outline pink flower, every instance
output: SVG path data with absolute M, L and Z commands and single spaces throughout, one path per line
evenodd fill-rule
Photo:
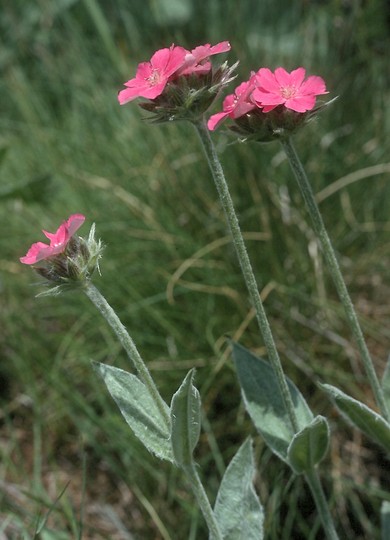
M 305 69 L 301 67 L 288 73 L 283 67 L 278 67 L 273 74 L 269 68 L 260 68 L 256 75 L 257 88 L 253 92 L 252 97 L 255 103 L 260 107 L 264 113 L 271 111 L 279 105 L 283 105 L 287 108 L 300 113 L 308 111 L 314 108 L 316 100 L 316 95 L 327 94 L 325 83 L 321 77 L 315 76 L 311 76 L 304 80 L 305 76 Z
M 207 124 L 209 130 L 212 131 L 216 129 L 225 118 L 229 117 L 233 119 L 239 118 L 257 107 L 250 99 L 252 93 L 255 88 L 255 75 L 252 75 L 249 81 L 243 82 L 235 89 L 234 93 L 226 97 L 223 102 L 223 112 L 217 113 L 211 116 Z
M 176 75 L 188 75 L 193 73 L 202 74 L 207 74 L 211 68 L 211 63 L 208 58 L 213 55 L 228 52 L 231 48 L 229 41 L 225 41 L 213 46 L 207 44 L 194 48 L 191 52 L 187 51 L 184 65 L 179 70 Z
M 121 105 L 125 104 L 139 97 L 154 99 L 161 94 L 172 75 L 184 64 L 186 55 L 188 51 L 182 47 L 172 45 L 170 48 L 161 49 L 154 53 L 149 63 L 145 62 L 139 64 L 135 78 L 131 79 L 125 83 L 126 88 L 118 93 L 118 100 Z
M 207 74 L 211 69 L 210 56 L 231 50 L 228 40 L 213 46 L 209 44 L 197 47 L 190 52 L 182 47 L 173 45 L 169 48 L 161 49 L 154 53 L 150 62 L 139 63 L 135 78 L 131 79 L 125 83 L 126 89 L 119 92 L 118 97 L 120 105 L 125 104 L 139 97 L 143 97 L 148 99 L 153 100 L 162 94 L 168 82 L 176 79 L 182 75 L 189 75 L 193 73 L 201 74 Z
M 50 246 L 42 242 L 33 243 L 25 256 L 20 258 L 20 261 L 25 264 L 34 264 L 42 260 L 48 259 L 64 251 L 70 239 L 81 226 L 85 220 L 85 216 L 81 214 L 73 214 L 67 220 L 62 223 L 55 233 L 50 233 L 43 230 L 44 235 L 50 240 Z

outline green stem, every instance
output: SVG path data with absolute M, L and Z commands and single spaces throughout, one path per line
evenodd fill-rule
M 194 463 L 192 462 L 189 466 L 182 467 L 191 485 L 194 494 L 207 524 L 210 534 L 209 540 L 223 540 L 223 537 L 207 496 L 198 474 Z
M 237 255 L 252 304 L 254 307 L 258 324 L 263 337 L 269 359 L 275 373 L 285 408 L 288 413 L 292 427 L 295 433 L 299 431 L 298 424 L 291 396 L 276 347 L 269 323 L 265 312 L 256 281 L 250 261 L 241 232 L 238 220 L 221 165 L 204 120 L 194 124 L 202 144 L 211 170 L 230 230 Z
M 328 504 L 322 488 L 322 486 L 316 469 L 312 469 L 311 471 L 307 472 L 305 476 L 308 484 L 311 490 L 313 497 L 315 501 L 316 507 L 319 514 L 328 540 L 338 540 L 339 538 L 334 526 L 333 520 L 329 510 Z
M 290 138 L 282 140 L 282 145 L 289 161 L 292 170 L 297 181 L 311 218 L 312 219 L 313 227 L 321 244 L 324 255 L 336 287 L 341 302 L 345 310 L 346 316 L 355 339 L 365 368 L 368 379 L 374 393 L 377 404 L 384 418 L 390 419 L 382 388 L 380 384 L 369 352 L 352 302 L 345 283 L 331 242 L 325 227 L 322 217 L 315 199 L 313 191 L 304 169 Z
M 84 291 L 87 296 L 101 313 L 115 333 L 126 352 L 129 358 L 137 371 L 139 377 L 148 389 L 160 412 L 165 421 L 166 427 L 170 428 L 170 419 L 166 405 L 159 392 L 151 376 L 147 367 L 141 357 L 133 341 L 113 309 L 100 292 L 92 283 L 88 281 L 85 286 Z
M 272 334 L 260 296 L 252 268 L 241 233 L 238 220 L 224 175 L 223 171 L 210 136 L 204 122 L 195 125 L 205 151 L 228 223 L 236 251 L 251 300 L 256 312 L 256 316 L 266 347 L 269 358 L 276 375 L 282 397 L 292 425 L 295 432 L 299 431 L 298 424 L 290 393 Z M 338 540 L 338 538 L 317 473 L 314 469 L 306 475 L 307 480 L 310 487 L 327 536 L 329 540 Z

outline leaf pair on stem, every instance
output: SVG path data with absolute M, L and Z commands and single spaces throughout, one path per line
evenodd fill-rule
M 104 381 L 109 392 L 118 406 L 124 418 L 136 436 L 150 452 L 161 459 L 169 461 L 183 470 L 193 490 L 207 522 L 212 540 L 261 540 L 263 536 L 263 510 L 253 487 L 253 478 L 255 474 L 255 468 L 251 442 L 248 438 L 237 452 L 227 469 L 222 480 L 213 512 L 209 503 L 199 478 L 193 456 L 193 452 L 198 442 L 201 428 L 201 397 L 193 382 L 195 371 L 191 369 L 172 398 L 170 409 L 166 404 L 166 410 L 170 417 L 170 425 L 166 425 L 165 419 L 145 384 L 140 381 L 137 376 L 106 364 L 94 363 L 94 367 Z

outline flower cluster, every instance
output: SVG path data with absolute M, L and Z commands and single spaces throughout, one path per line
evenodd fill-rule
M 49 239 L 50 243 L 38 242 L 32 244 L 26 255 L 19 259 L 24 264 L 31 265 L 37 272 L 48 280 L 58 284 L 57 289 L 64 286 L 83 282 L 88 279 L 98 267 L 98 262 L 100 258 L 102 249 L 101 242 L 94 239 L 94 226 L 92 226 L 88 239 L 85 239 L 74 235 L 85 221 L 85 216 L 81 214 L 73 214 L 62 223 L 54 234 L 43 230 L 44 235 Z
M 153 121 L 158 122 L 177 120 L 196 120 L 208 109 L 222 88 L 232 80 L 232 73 L 235 67 L 228 67 L 226 62 L 213 71 L 210 57 L 231 50 L 228 40 L 213 46 L 209 44 L 196 47 L 191 52 L 182 47 L 173 45 L 168 48 L 164 48 L 154 53 L 149 62 L 140 63 L 137 69 L 136 76 L 125 83 L 126 88 L 118 93 L 118 102 L 123 105 L 139 97 L 150 100 L 139 105 L 144 109 L 154 113 Z
M 290 73 L 280 66 L 273 72 L 267 68 L 261 68 L 256 73 L 252 73 L 249 81 L 241 83 L 232 94 L 226 97 L 223 102 L 223 111 L 211 116 L 208 122 L 208 128 L 213 131 L 228 117 L 234 120 L 235 124 L 231 129 L 247 136 L 252 136 L 258 140 L 264 141 L 271 140 L 276 137 L 281 137 L 294 131 L 303 123 L 319 111 L 321 107 L 314 108 L 316 103 L 316 96 L 328 93 L 323 78 L 316 76 L 310 76 L 305 80 L 306 71 L 301 66 Z

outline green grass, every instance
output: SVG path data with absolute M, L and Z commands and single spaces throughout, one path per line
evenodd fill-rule
M 344 186 L 320 202 L 379 372 L 383 371 L 389 347 L 389 156 L 390 99 L 386 57 L 390 32 L 379 0 L 368 3 L 255 1 L 180 2 L 179 12 L 172 1 L 101 2 L 93 1 L 7 1 L 1 13 L 0 150 L 0 216 L 1 326 L 0 529 L 11 538 L 33 538 L 42 517 L 51 512 L 38 538 L 205 539 L 204 523 L 180 474 L 147 454 L 130 432 L 90 365 L 91 359 L 129 369 L 125 355 L 89 301 L 74 294 L 53 298 L 34 298 L 42 289 L 37 277 L 17 260 L 44 229 L 52 230 L 71 213 L 84 212 L 106 245 L 100 276 L 94 280 L 125 323 L 151 370 L 164 397 L 169 400 L 190 367 L 198 366 L 197 378 L 206 417 L 196 456 L 210 497 L 214 500 L 223 469 L 248 433 L 255 434 L 244 411 L 224 336 L 231 335 L 260 354 L 265 353 L 250 308 L 211 178 L 194 131 L 189 125 L 149 126 L 141 121 L 143 114 L 134 103 L 120 108 L 115 94 L 133 74 L 137 63 L 147 59 L 154 50 L 174 42 L 187 46 L 230 39 L 230 63 L 240 58 L 240 79 L 262 66 L 294 68 L 300 65 L 325 78 L 332 96 L 341 95 L 332 108 L 296 138 L 296 146 L 318 193 L 340 178 L 383 163 L 383 172 Z M 214 135 L 245 233 L 260 233 L 247 242 L 261 288 L 268 293 L 265 302 L 285 368 L 317 413 L 328 415 L 333 426 L 332 450 L 321 470 L 342 538 L 378 538 L 379 508 L 390 473 L 383 455 L 338 418 L 315 384 L 316 380 L 335 384 L 372 405 L 372 397 L 321 256 L 313 250 L 313 234 L 291 174 L 277 144 L 265 146 L 230 144 L 221 132 Z M 276 460 L 256 437 L 256 452 L 259 474 L 255 484 L 266 508 L 267 539 L 323 539 L 307 489 Z

